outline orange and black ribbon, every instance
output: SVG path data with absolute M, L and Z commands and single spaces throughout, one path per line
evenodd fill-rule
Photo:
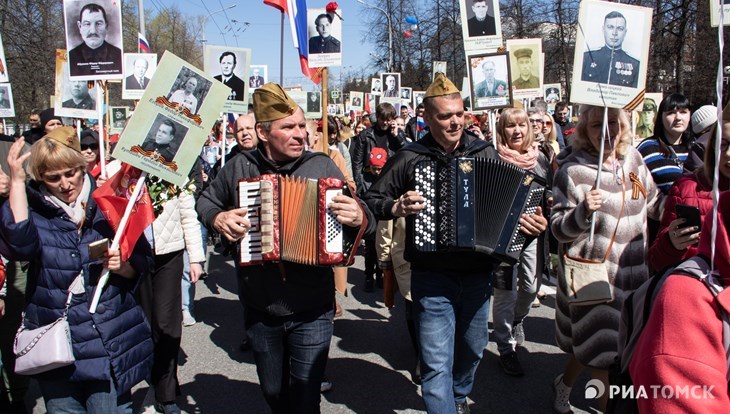
M 200 125 L 202 122 L 200 115 L 192 114 L 189 109 L 180 103 L 174 102 L 170 102 L 166 97 L 162 96 L 156 99 L 155 102 L 162 105 L 175 110 L 180 113 L 192 120 L 197 124 Z
M 629 177 L 632 184 L 632 200 L 638 200 L 639 196 L 640 192 L 646 200 L 647 196 L 647 193 L 645 188 L 641 182 L 638 177 L 634 172 L 630 172 Z

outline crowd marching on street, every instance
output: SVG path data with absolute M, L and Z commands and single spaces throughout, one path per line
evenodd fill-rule
M 610 8 L 598 14 L 603 47 L 576 52 L 575 103 L 560 97 L 560 87 L 546 87 L 536 73 L 539 51 L 522 42 L 508 51 L 471 57 L 468 92 L 458 89 L 442 61 L 422 93 L 402 83 L 401 74 L 382 72 L 369 92 L 351 91 L 348 112 L 329 111 L 326 95 L 303 93 L 265 80 L 259 67 L 248 73 L 250 58 L 229 47 L 211 55 L 216 69 L 208 74 L 166 53 L 153 77 L 143 53 L 127 58 L 109 33 L 122 12 L 108 1 L 63 2 L 77 44 L 68 43 L 69 95 L 56 97 L 57 107 L 30 111 L 26 132 L 0 135 L 0 348 L 2 370 L 0 413 L 271 412 L 277 414 L 335 412 L 333 400 L 354 412 L 418 412 L 457 414 L 509 408 L 510 412 L 730 413 L 730 192 L 730 106 L 692 101 L 678 89 L 644 99 L 647 59 L 625 42 L 632 8 Z M 109 75 L 124 81 L 124 90 L 141 92 L 134 115 L 114 114 L 114 126 L 92 120 L 100 105 L 90 86 Z M 300 40 L 312 60 L 341 54 L 341 18 L 332 2 L 313 18 L 308 42 Z M 501 36 L 492 1 L 462 0 L 465 37 Z M 196 373 L 177 371 L 196 348 L 229 352 L 227 360 L 196 354 L 195 364 L 222 375 L 205 390 L 211 402 L 190 408 Z M 365 344 L 402 350 L 379 371 L 340 356 L 346 347 L 367 353 Z M 640 94 L 640 103 L 596 103 L 583 84 Z M 233 364 L 247 364 L 256 387 L 241 386 L 223 375 Z M 212 401 L 223 391 L 257 396 L 234 408 Z M 203 335 L 202 325 L 218 327 L 225 316 L 227 343 Z M 216 284 L 227 285 L 232 306 L 207 299 Z M 535 340 L 557 346 L 554 360 L 527 344 Z M 380 379 L 399 369 L 398 389 L 384 391 Z M 502 71 L 502 59 L 513 59 L 512 78 Z M 383 323 L 374 329 L 363 315 L 368 311 Z M 509 384 L 510 392 L 497 392 L 484 384 Z M 361 345 L 352 339 L 366 331 L 370 337 Z M 492 355 L 494 369 L 477 371 Z M 397 330 L 400 343 L 384 335 Z M 540 95 L 518 99 L 534 88 Z

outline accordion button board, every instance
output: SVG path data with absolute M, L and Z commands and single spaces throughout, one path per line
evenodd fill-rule
M 476 251 L 513 265 L 517 260 L 527 238 L 520 232 L 519 220 L 522 214 L 532 214 L 541 205 L 545 189 L 543 181 L 533 173 L 497 159 L 461 157 L 444 162 L 425 160 L 417 163 L 415 169 L 415 189 L 425 198 L 425 208 L 408 221 L 409 247 L 420 253 L 458 251 Z

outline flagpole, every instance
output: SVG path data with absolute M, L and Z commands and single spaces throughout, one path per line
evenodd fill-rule
M 321 72 L 322 76 L 322 97 L 321 101 L 322 105 L 322 131 L 323 137 L 321 147 L 322 145 L 322 150 L 325 154 L 329 154 L 329 147 L 328 142 L 329 138 L 328 131 L 328 114 L 327 110 L 328 106 L 327 102 L 328 90 L 327 92 L 328 82 L 327 84 L 328 76 L 328 68 L 324 67 Z
M 221 123 L 221 145 L 222 153 L 221 164 L 221 168 L 225 166 L 227 137 L 227 113 L 221 113 L 222 122 Z
M 135 185 L 134 189 L 130 197 L 123 216 L 118 227 L 109 250 L 119 250 L 120 241 L 126 229 L 128 220 L 141 192 L 145 187 L 145 182 L 147 175 L 147 173 L 143 171 Z M 108 282 L 110 272 L 108 268 L 105 267 L 95 289 L 93 298 L 89 310 L 91 314 L 95 313 L 104 288 Z
M 145 31 L 145 27 L 144 12 L 143 0 L 138 0 L 138 4 L 139 24 L 139 31 L 142 35 L 146 37 Z M 142 52 L 139 49 L 139 40 L 138 42 L 138 52 Z
M 283 86 L 284 85 L 283 78 L 283 65 L 284 65 L 283 61 L 284 51 L 283 53 L 284 45 L 284 18 L 285 14 L 283 10 L 281 12 L 281 26 L 280 35 L 281 33 L 280 40 L 280 79 L 279 84 Z
M 100 173 L 101 177 L 106 177 L 105 155 L 105 141 L 104 134 L 105 136 L 104 119 L 104 105 L 103 103 L 104 95 L 103 91 L 104 81 L 97 81 L 96 101 L 97 109 L 97 120 L 99 128 L 99 134 L 98 132 L 99 141 Z

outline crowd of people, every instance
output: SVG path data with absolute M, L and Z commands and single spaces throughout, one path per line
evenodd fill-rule
M 526 375 L 516 351 L 531 334 L 523 324 L 533 306 L 540 306 L 542 278 L 557 277 L 555 335 L 558 346 L 569 356 L 564 371 L 545 382 L 554 388 L 550 409 L 561 414 L 572 412 L 571 391 L 584 367 L 608 389 L 610 369 L 617 356 L 622 307 L 629 296 L 654 275 L 698 255 L 714 261 L 716 283 L 723 288 L 730 277 L 727 267 L 730 175 L 730 109 L 725 109 L 719 123 L 715 106 L 694 107 L 683 94 L 669 94 L 657 107 L 651 137 L 637 138 L 627 111 L 584 105 L 570 117 L 570 105 L 558 101 L 551 114 L 544 102 L 501 110 L 492 131 L 484 114 L 468 114 L 456 85 L 438 73 L 414 114 L 380 102 L 373 113 L 311 121 L 280 85 L 269 83 L 256 88 L 250 113 L 238 116 L 226 129 L 217 122 L 206 141 L 184 187 L 172 187 L 172 197 L 160 205 L 154 221 L 130 252 L 109 249 L 98 257 L 90 255 L 89 245 L 115 234 L 91 195 L 122 167 L 117 161 L 100 159 L 98 127 L 77 132 L 49 109 L 30 114 L 31 128 L 19 137 L 1 137 L 0 248 L 6 287 L 0 299 L 0 347 L 3 369 L 2 409 L 22 414 L 30 377 L 14 373 L 13 339 L 19 326 L 36 329 L 65 316 L 69 323 L 75 362 L 35 375 L 48 412 L 133 412 L 130 388 L 147 380 L 158 413 L 179 413 L 177 363 L 183 327 L 195 325 L 195 283 L 206 276 L 206 246 L 217 243 L 234 259 L 239 298 L 245 314 L 241 349 L 252 352 L 263 396 L 273 413 L 319 413 L 320 394 L 332 387 L 325 374 L 335 318 L 343 312 L 336 295 L 347 293 L 346 266 L 317 266 L 286 261 L 240 266 L 237 243 L 258 225 L 253 213 L 238 204 L 238 181 L 270 174 L 307 178 L 338 178 L 350 189 L 333 198 L 327 208 L 347 233 L 362 235 L 365 260 L 364 280 L 349 280 L 367 292 L 382 289 L 385 306 L 392 308 L 396 291 L 404 297 L 407 327 L 415 358 L 412 375 L 429 413 L 468 413 L 475 374 L 489 340 L 490 310 L 501 369 L 510 376 Z M 446 163 L 458 157 L 490 158 L 531 172 L 547 190 L 535 209 L 519 217 L 519 231 L 526 241 L 514 266 L 475 251 L 418 251 L 409 242 L 409 227 L 421 210 L 433 208 L 416 188 L 415 166 L 424 161 Z M 715 384 L 713 400 L 641 400 L 641 412 L 720 412 L 729 406 L 720 301 L 687 277 L 666 282 L 640 342 L 630 371 L 636 384 Z M 579 260 L 600 265 L 610 286 L 611 297 L 599 303 L 579 304 L 568 262 Z M 92 295 L 104 267 L 113 273 L 95 314 L 88 311 Z M 713 184 L 719 188 L 722 208 L 713 216 Z M 697 340 L 704 356 L 688 348 L 685 343 Z M 697 209 L 698 222 L 685 215 L 687 209 Z M 609 394 L 604 394 L 599 405 L 606 410 Z M 691 336 L 673 334 L 672 329 L 695 333 Z

